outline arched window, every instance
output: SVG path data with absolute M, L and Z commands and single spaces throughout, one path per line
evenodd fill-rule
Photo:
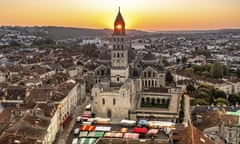
M 117 58 L 119 58 L 119 53 L 117 53 Z
M 116 103 L 115 97 L 113 100 L 113 105 L 117 104 Z
M 155 77 L 155 72 L 153 72 L 153 77 Z
M 121 53 L 121 57 L 124 57 L 124 55 L 125 54 Z
M 105 99 L 103 97 L 102 102 L 102 104 L 105 105 Z
M 145 87 L 147 87 L 147 80 L 145 80 Z
M 118 78 L 120 77 L 117 77 L 117 81 L 118 83 L 120 79 Z
M 104 73 L 104 70 L 101 70 L 101 74 L 103 77 Z
M 151 102 L 153 106 L 155 103 L 155 98 L 151 98 Z
M 145 73 L 147 72 L 144 72 L 144 76 L 145 78 L 147 74 Z
M 147 104 L 148 103 L 150 102 L 150 98 L 148 96 L 146 99 Z
M 160 104 L 160 100 L 161 99 L 157 98 L 157 103 Z
M 142 97 L 141 102 L 144 103 L 145 101 L 144 97 Z
M 151 71 L 148 71 L 148 77 L 151 77 Z
M 165 99 L 162 99 L 162 104 L 165 104 Z

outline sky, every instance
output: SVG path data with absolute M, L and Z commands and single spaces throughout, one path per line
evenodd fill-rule
M 240 28 L 240 0 L 0 0 L 0 25 L 23 26 L 58 26 L 71 27 L 94 28 L 102 29 L 105 28 L 113 28 L 113 23 L 118 11 L 118 7 L 121 6 L 121 12 L 124 18 L 127 28 L 131 29 L 150 30 L 205 30 L 210 29 L 233 28 Z

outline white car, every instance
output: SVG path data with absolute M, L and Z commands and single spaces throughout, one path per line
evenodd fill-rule
M 74 130 L 74 134 L 77 135 L 79 134 L 80 130 L 79 128 L 75 128 Z
M 79 116 L 76 118 L 76 122 L 81 122 L 81 116 Z
M 74 138 L 72 142 L 72 144 L 77 144 L 78 142 L 78 138 Z

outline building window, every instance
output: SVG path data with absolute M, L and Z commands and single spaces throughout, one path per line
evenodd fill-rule
M 123 41 L 123 38 L 121 38 L 121 41 Z
M 114 50 L 116 47 L 116 45 L 113 45 Z
M 113 105 L 117 104 L 116 103 L 115 97 L 113 100 Z
M 117 53 L 117 58 L 119 58 L 119 53 Z
M 151 71 L 148 72 L 148 77 L 151 77 Z
M 115 38 L 113 38 L 113 41 L 115 41 Z
M 117 77 L 117 82 L 119 82 L 119 77 Z
M 123 45 L 121 45 L 122 50 L 123 49 Z
M 147 72 L 144 72 L 144 76 L 145 78 L 147 74 L 145 73 Z
M 102 104 L 105 105 L 105 99 L 103 97 L 102 102 Z
M 124 57 L 124 55 L 125 54 L 121 53 L 121 57 Z

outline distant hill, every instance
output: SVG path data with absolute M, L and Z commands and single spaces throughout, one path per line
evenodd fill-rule
M 101 36 L 99 37 L 106 36 L 111 36 L 112 32 L 112 30 L 110 29 L 96 29 L 80 28 L 76 28 L 60 27 L 50 26 L 40 27 L 34 26 L 36 27 L 20 27 L 16 26 L 14 27 L 7 27 L 7 28 L 19 31 L 25 33 L 35 35 L 52 38 L 57 40 L 62 39 L 77 38 L 88 37 L 91 36 L 89 37 Z M 133 30 L 129 29 L 131 30 L 127 30 L 127 34 L 131 36 L 132 35 L 143 35 L 148 34 L 148 32 L 137 30 Z

